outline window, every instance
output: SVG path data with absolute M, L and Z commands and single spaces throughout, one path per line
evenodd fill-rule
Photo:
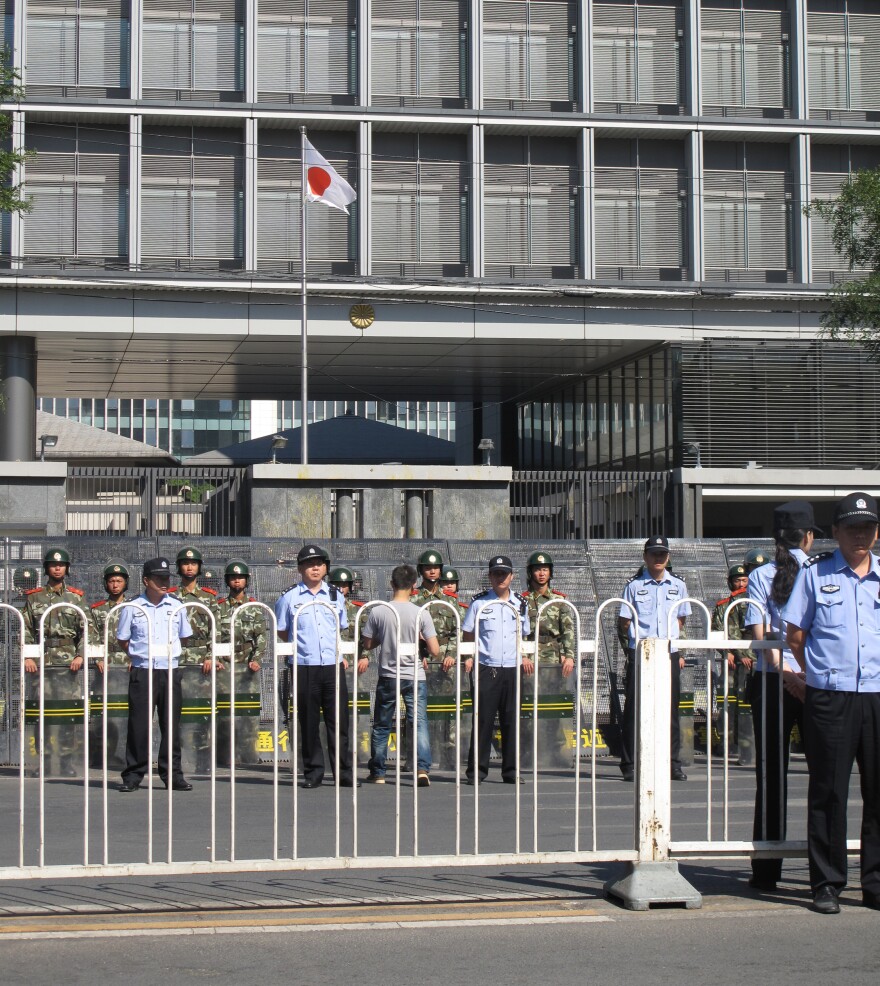
M 300 274 L 301 182 L 300 140 L 291 138 L 290 131 L 264 131 L 260 133 L 257 186 L 258 206 L 257 233 L 258 268 Z M 357 202 L 349 206 L 350 214 L 318 204 L 307 206 L 309 270 L 319 273 L 350 274 L 355 273 Z M 354 139 L 350 134 L 336 133 L 310 134 L 311 141 L 350 184 L 357 188 L 357 164 Z
M 661 111 L 678 113 L 681 102 L 681 35 L 682 13 L 680 5 L 662 6 L 633 2 L 622 4 L 595 4 L 593 10 L 594 98 L 598 108 L 619 112 L 640 104 L 656 105 Z
M 468 271 L 468 215 L 467 211 L 469 165 L 465 163 L 467 149 L 466 140 L 450 135 L 388 135 L 377 133 L 374 138 L 372 188 L 373 273 L 403 276 L 419 273 L 437 276 L 465 276 Z
M 444 106 L 464 105 L 466 86 L 466 40 L 464 30 L 466 12 L 457 0 L 372 0 L 372 93 L 374 105 L 413 105 L 423 101 Z
M 33 211 L 24 214 L 24 254 L 30 258 L 51 258 L 55 261 L 83 258 L 117 261 L 127 256 L 128 163 L 129 131 L 114 127 L 94 129 L 78 125 L 32 124 L 27 128 L 27 145 L 37 150 L 37 156 L 25 166 L 26 190 L 33 200 Z
M 874 3 L 841 0 L 839 12 L 827 12 L 827 5 L 820 11 L 808 10 L 808 72 L 810 116 L 825 116 L 829 110 L 853 111 L 857 114 L 880 113 L 880 16 Z
M 74 95 L 79 88 L 103 90 L 98 95 L 118 95 L 129 86 L 129 3 L 125 0 L 42 0 L 27 7 L 27 50 L 26 81 L 29 94 L 60 90 L 57 95 Z
M 516 108 L 521 102 L 535 102 L 543 104 L 549 109 L 570 111 L 575 109 L 575 78 L 574 19 L 577 5 L 553 0 L 526 0 L 522 3 L 511 0 L 483 0 L 483 84 L 485 105 L 490 108 Z
M 145 98 L 177 99 L 192 98 L 192 94 L 199 93 L 211 98 L 240 99 L 243 86 L 243 4 L 238 0 L 143 0 L 143 85 Z
M 243 252 L 243 155 L 238 133 L 204 128 L 161 128 L 145 128 L 143 136 L 141 224 L 141 247 L 143 263 L 152 266 L 215 270 L 241 267 Z
M 260 0 L 258 7 L 258 88 L 260 101 L 288 102 L 353 103 L 356 79 L 356 29 L 354 21 L 356 4 L 351 0 Z

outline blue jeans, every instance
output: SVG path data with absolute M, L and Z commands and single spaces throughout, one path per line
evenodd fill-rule
M 397 701 L 397 678 L 390 676 L 380 676 L 377 683 L 375 698 L 369 767 L 371 775 L 384 776 L 386 772 L 386 761 L 389 735 L 394 724 Z M 418 684 L 417 753 L 418 771 L 429 771 L 432 763 L 427 715 L 427 683 L 421 680 Z M 401 679 L 400 694 L 406 708 L 406 719 L 412 729 L 413 720 L 413 680 Z M 398 737 L 398 756 L 402 755 L 400 737 Z

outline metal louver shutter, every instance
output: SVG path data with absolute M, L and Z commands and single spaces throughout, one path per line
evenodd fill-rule
M 848 108 L 847 91 L 846 22 L 844 14 L 822 14 L 809 12 L 808 17 L 808 40 L 809 102 L 812 109 Z
M 786 45 L 783 41 L 783 35 L 788 33 L 788 15 L 780 12 L 745 10 L 744 15 L 744 32 L 743 45 L 744 59 L 745 105 L 775 108 L 785 108 L 788 104 L 787 68 Z
M 787 106 L 787 58 L 783 35 L 788 29 L 787 13 L 733 9 L 703 9 L 702 17 L 703 99 L 706 106 L 783 108 Z
M 144 0 L 143 15 L 143 84 L 145 88 L 172 89 L 192 89 L 192 0 Z
M 27 167 L 26 176 L 26 192 L 32 196 L 33 206 L 32 211 L 24 216 L 24 254 L 32 256 L 73 256 L 75 252 L 75 219 L 76 157 L 74 153 L 39 153 Z
M 459 97 L 461 93 L 460 76 L 460 52 L 459 3 L 446 0 L 373 0 L 372 9 L 373 76 L 371 89 L 378 95 L 434 96 Z
M 192 175 L 192 157 L 188 155 L 145 155 L 142 159 L 141 222 L 141 251 L 144 258 L 185 258 L 191 255 L 192 210 L 191 205 Z
M 237 214 L 240 193 L 236 185 L 236 163 L 232 157 L 213 157 L 197 155 L 193 157 L 192 219 L 193 223 L 192 256 L 196 258 L 217 259 L 230 259 L 236 256 L 236 232 L 239 224 Z
M 266 93 L 308 93 L 349 94 L 353 91 L 350 77 L 351 29 L 348 20 L 348 0 L 260 0 L 258 11 L 258 89 Z
M 129 34 L 128 3 L 121 0 L 82 0 L 80 7 L 79 38 L 79 85 L 113 88 L 126 88 L 129 83 Z
M 236 20 L 236 0 L 212 0 L 212 3 L 196 3 L 193 18 L 193 88 L 217 91 L 234 91 L 240 89 L 242 81 L 240 70 L 243 39 L 242 26 Z
M 853 109 L 880 110 L 880 16 L 873 15 L 849 14 L 849 54 L 850 88 Z
M 79 153 L 78 160 L 76 231 L 77 232 L 77 256 L 116 257 L 127 255 L 127 230 L 124 211 L 127 203 L 125 192 L 128 175 L 128 155 L 120 155 Z
M 681 101 L 680 61 L 678 32 L 681 14 L 677 7 L 650 7 L 638 5 L 638 82 L 637 101 L 643 103 L 675 105 Z
M 73 0 L 42 0 L 37 4 L 29 4 L 27 19 L 26 82 L 34 84 L 77 85 L 77 3 Z
M 639 267 L 638 176 L 637 168 L 601 168 L 594 169 L 595 198 L 596 266 L 618 266 Z
M 624 103 L 637 103 L 636 67 L 635 6 L 596 4 L 593 15 L 593 52 L 594 62 L 593 75 L 596 100 L 601 102 Z
M 485 0 L 483 33 L 484 87 L 490 99 L 571 101 L 573 97 L 569 15 L 568 2 L 515 2 L 511 0 Z
M 832 242 L 830 221 L 816 214 L 811 214 L 810 218 L 813 280 L 817 281 L 833 280 L 833 274 L 848 271 L 848 263 L 835 249 Z M 841 186 L 849 182 L 849 175 L 842 173 L 811 173 L 811 196 L 826 203 L 835 200 L 841 192 Z

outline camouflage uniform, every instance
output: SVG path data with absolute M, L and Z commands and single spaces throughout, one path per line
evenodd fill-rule
M 359 601 L 354 601 L 347 597 L 345 600 L 345 607 L 348 624 L 347 628 L 340 630 L 340 640 L 348 642 L 354 642 L 355 623 L 359 611 L 365 604 Z M 362 627 L 366 620 L 361 621 Z
M 237 700 L 245 700 L 261 694 L 260 670 L 250 670 L 249 663 L 263 664 L 268 651 L 268 633 L 265 615 L 259 608 L 251 606 L 235 618 L 235 684 Z M 236 759 L 238 763 L 251 764 L 260 762 L 256 747 L 261 715 L 258 708 L 255 714 L 237 712 L 235 725 Z M 238 608 L 257 601 L 248 595 L 233 599 L 231 595 L 217 602 L 220 617 L 218 639 L 224 643 L 231 643 L 233 615 Z M 218 713 L 217 759 L 219 764 L 229 764 L 229 724 L 231 711 Z M 217 700 L 229 700 L 229 668 L 217 672 Z
M 69 705 L 83 702 L 83 672 L 71 673 L 68 669 L 74 658 L 83 655 L 83 630 L 88 617 L 83 591 L 68 586 L 65 580 L 55 590 L 48 585 L 28 591 L 24 608 L 25 644 L 34 644 L 40 642 L 40 618 L 50 606 L 60 603 L 69 604 L 71 608 L 55 611 L 45 620 L 44 660 L 44 701 Z M 81 744 L 80 731 L 74 722 L 50 722 L 44 727 L 47 743 L 46 758 L 54 745 L 59 756 L 61 772 L 69 776 L 75 773 L 74 758 Z M 39 703 L 40 675 L 29 674 L 26 685 L 27 698 L 33 703 Z M 39 751 L 39 723 L 35 731 L 35 750 Z
M 213 658 L 211 639 L 212 631 L 210 618 L 204 611 L 195 607 L 187 607 L 186 614 L 193 631 L 192 637 L 183 644 L 179 662 L 181 668 L 200 666 L 207 660 Z M 211 736 L 210 719 L 206 712 L 206 718 L 199 717 L 192 723 L 182 722 L 182 747 L 187 748 L 187 733 L 191 733 L 191 745 L 196 757 L 196 771 L 202 773 L 210 772 L 210 756 Z M 187 706 L 187 699 L 210 704 L 211 696 L 211 674 L 189 671 L 182 674 L 183 706 Z M 197 602 L 207 607 L 214 616 L 218 643 L 220 639 L 220 611 L 216 594 L 214 590 L 197 586 L 192 590 L 186 590 L 181 586 L 172 590 L 182 604 Z
M 90 645 L 103 647 L 105 631 L 107 627 L 107 649 L 104 664 L 104 674 L 108 675 L 107 684 L 108 705 L 113 701 L 115 695 L 125 696 L 127 704 L 127 680 L 119 669 L 128 669 L 129 655 L 120 645 L 116 635 L 121 610 L 111 613 L 116 606 L 127 600 L 123 597 L 118 603 L 111 603 L 108 598 L 92 604 L 90 611 Z M 96 669 L 91 683 L 90 752 L 91 767 L 103 767 L 102 745 L 103 741 L 103 727 L 102 722 L 104 691 L 104 676 Z M 108 766 L 115 768 L 124 766 L 124 760 L 120 752 L 120 738 L 125 736 L 126 729 L 120 730 L 118 719 L 108 715 L 107 732 Z
M 752 670 L 743 663 L 744 659 L 756 660 L 755 652 L 750 649 L 734 651 L 735 659 L 735 668 L 730 672 L 727 663 L 727 652 L 719 650 L 721 659 L 716 684 L 719 694 L 723 697 L 724 690 L 722 674 L 728 669 L 728 700 L 735 700 L 736 715 L 734 720 L 733 739 L 736 744 L 739 740 L 739 708 L 750 709 L 748 697 Z M 717 602 L 712 613 L 711 626 L 712 631 L 723 632 L 725 613 L 738 598 L 746 598 L 748 591 L 748 587 L 735 591 Z M 730 612 L 726 640 L 741 640 L 749 638 L 745 628 L 747 606 L 743 604 L 733 606 Z
M 536 675 L 540 675 L 538 702 L 542 693 L 570 691 L 569 679 L 562 678 L 561 670 L 563 658 L 572 658 L 577 670 L 577 645 L 573 615 L 569 605 L 554 606 L 550 605 L 540 616 L 539 649 L 537 655 Z M 537 720 L 540 724 L 538 749 L 544 765 L 570 766 L 571 759 L 562 725 L 563 720 Z M 549 601 L 566 598 L 564 594 L 551 588 L 548 584 L 539 589 L 532 589 L 525 594 L 531 631 L 526 640 L 535 641 L 539 608 Z M 525 691 L 533 696 L 533 683 L 536 679 L 527 677 L 523 679 Z
M 440 652 L 436 659 L 428 658 L 425 642 L 420 642 L 420 654 L 429 660 L 427 678 L 428 695 L 455 696 L 455 664 L 447 671 L 443 670 L 442 663 L 447 657 L 458 663 L 459 626 L 468 607 L 455 596 L 446 594 L 438 582 L 432 590 L 422 585 L 410 599 L 417 606 L 427 608 L 434 624 Z M 441 722 L 436 733 L 436 749 L 440 750 L 439 761 L 441 769 L 455 769 L 455 721 L 453 716 Z M 456 608 L 461 608 L 459 624 L 457 625 L 453 611 L 446 605 L 436 605 L 440 603 L 449 604 Z

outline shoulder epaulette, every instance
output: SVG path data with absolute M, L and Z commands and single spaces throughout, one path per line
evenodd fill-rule
M 725 605 L 732 601 L 732 595 L 719 600 L 715 603 L 715 607 Z
M 179 591 L 180 587 L 178 586 L 174 586 L 169 588 L 168 592 L 171 593 L 176 593 Z
M 490 590 L 487 589 L 480 593 L 476 594 L 472 597 L 473 599 L 474 600 L 482 598 L 488 595 Z
M 257 602 L 257 599 L 254 597 L 250 597 L 249 595 L 248 600 L 250 602 Z
M 96 609 L 107 604 L 108 600 L 104 599 L 106 600 L 101 600 L 90 605 L 90 609 Z
M 631 577 L 627 580 L 627 585 L 642 578 L 644 574 L 643 572 L 639 572 Z
M 412 587 L 410 595 L 415 596 L 419 594 L 420 590 Z
M 41 587 L 35 587 L 35 588 L 28 590 L 23 594 L 27 596 L 42 591 Z
M 567 598 L 566 594 L 562 592 L 555 589 L 550 589 L 553 594 L 562 598 Z
M 70 586 L 66 586 L 67 591 L 68 591 L 82 597 L 84 596 L 84 591 Z
M 203 591 L 208 593 L 216 597 L 217 595 L 217 591 L 209 587 L 200 587 Z
M 804 568 L 812 567 L 817 562 L 833 557 L 834 552 L 826 551 L 810 557 L 804 564 Z
M 349 600 L 352 604 L 353 605 L 357 607 L 362 607 L 366 604 L 364 602 L 355 600 Z
M 469 604 L 464 602 L 460 600 L 455 600 L 457 601 L 459 606 L 463 608 L 467 609 L 469 608 Z

